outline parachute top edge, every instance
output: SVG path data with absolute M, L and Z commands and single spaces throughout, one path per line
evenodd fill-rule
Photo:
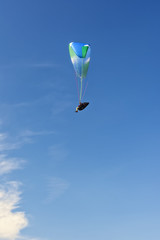
M 72 49 L 77 56 L 81 58 L 85 58 L 89 48 L 90 48 L 90 45 L 85 43 L 73 42 L 72 41 L 69 45 L 70 49 L 71 47 Z
M 91 45 L 86 43 L 76 42 L 70 42 L 69 45 L 71 46 L 73 44 L 77 44 L 90 47 Z

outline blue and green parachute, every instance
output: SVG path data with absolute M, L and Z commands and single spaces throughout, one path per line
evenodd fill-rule
M 90 61 L 90 57 L 91 51 L 90 45 L 88 44 L 72 42 L 69 45 L 69 51 L 71 59 L 76 75 L 77 84 L 79 101 L 81 103 L 82 98 L 84 95 L 87 85 L 85 87 L 84 80 L 86 77 Z

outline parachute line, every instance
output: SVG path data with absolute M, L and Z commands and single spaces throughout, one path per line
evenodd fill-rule
M 81 76 L 81 83 L 80 81 L 81 86 L 80 91 L 80 101 L 81 103 L 82 95 L 82 82 L 83 80 Z
M 83 93 L 82 100 L 85 95 L 86 90 L 88 86 L 88 80 L 85 87 L 85 88 L 83 92 Z
M 79 87 L 78 80 L 75 72 L 75 77 L 76 85 L 78 96 L 78 101 L 79 99 Z
M 82 58 L 82 63 L 81 76 L 80 80 L 81 79 L 80 85 L 81 83 L 80 96 L 80 101 L 81 103 L 82 96 L 83 84 L 82 86 L 83 76 L 83 64 L 84 60 Z

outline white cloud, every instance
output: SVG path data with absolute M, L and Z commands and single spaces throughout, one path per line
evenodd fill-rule
M 2 176 L 1 180 L 0 191 L 0 240 L 13 240 L 20 236 L 19 235 L 20 231 L 28 225 L 28 221 L 23 211 L 16 211 L 19 206 L 20 198 L 20 194 L 21 194 L 18 190 L 19 186 L 19 182 L 4 182 L 3 175 L 11 172 L 16 169 L 21 169 L 23 162 L 24 164 L 24 160 L 18 158 L 12 157 L 7 156 L 6 152 L 10 150 L 19 148 L 21 145 L 21 143 L 15 140 L 13 141 L 9 141 L 9 136 L 5 133 L 0 133 L 0 176 Z
M 33 237 L 28 237 L 21 235 L 21 230 L 28 226 L 28 220 L 24 211 L 21 211 L 18 209 L 21 198 L 20 197 L 21 193 L 19 190 L 19 182 L 6 182 L 6 177 L 3 176 L 10 173 L 14 170 L 19 169 L 24 166 L 23 165 L 25 161 L 22 159 L 14 157 L 10 157 L 9 151 L 13 149 L 17 149 L 21 147 L 26 143 L 30 142 L 33 137 L 42 135 L 55 134 L 51 131 L 36 131 L 26 130 L 14 138 L 5 133 L 1 132 L 0 135 L 0 240 L 41 240 Z M 56 198 L 62 194 L 66 191 L 68 187 L 68 183 L 60 179 L 53 178 L 48 186 L 49 190 L 49 199 L 50 201 Z
M 8 135 L 5 133 L 0 133 L 0 176 L 4 174 L 10 173 L 11 171 L 16 169 L 20 169 L 21 167 L 24 162 L 25 161 L 18 158 L 11 158 L 7 156 L 8 155 L 3 153 L 8 151 L 19 148 L 21 144 L 20 142 L 8 142 Z
M 69 183 L 66 180 L 59 178 L 54 177 L 49 179 L 48 187 L 48 191 L 49 195 L 48 194 L 48 199 L 47 199 L 49 202 L 54 200 L 56 199 L 65 193 L 69 187 Z
M 0 186 L 0 239 L 2 240 L 6 239 L 9 240 L 13 240 L 19 237 L 20 231 L 28 225 L 28 221 L 24 212 L 15 210 L 19 208 L 20 198 L 20 194 L 22 194 L 18 191 L 19 185 L 19 183 L 15 182 L 9 182 L 2 186 Z
M 16 149 L 20 147 L 20 143 L 18 142 L 14 143 L 0 143 L 0 152 L 11 150 L 12 150 Z
M 19 148 L 21 145 L 22 144 L 18 141 L 10 142 L 8 139 L 8 135 L 5 133 L 0 133 L 0 152 L 2 152 L 15 149 Z
M 16 169 L 20 169 L 21 168 L 23 163 L 24 163 L 24 160 L 23 160 L 16 158 L 12 158 L 6 157 L 8 156 L 4 154 L 0 154 L 0 175 L 3 175 L 9 173 L 14 170 Z

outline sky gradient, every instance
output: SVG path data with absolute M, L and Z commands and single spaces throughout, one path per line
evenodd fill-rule
M 0 137 L 0 240 L 119 240 L 160 240 L 160 173 L 160 66 L 160 1 L 127 1 L 123 0 L 103 1 L 90 1 L 15 0 L 1 0 L 0 5 Z M 75 109 L 78 103 L 74 71 L 69 55 L 68 44 L 73 41 L 91 44 L 91 60 L 87 77 L 89 83 L 84 99 L 91 103 L 84 111 L 75 114 Z

